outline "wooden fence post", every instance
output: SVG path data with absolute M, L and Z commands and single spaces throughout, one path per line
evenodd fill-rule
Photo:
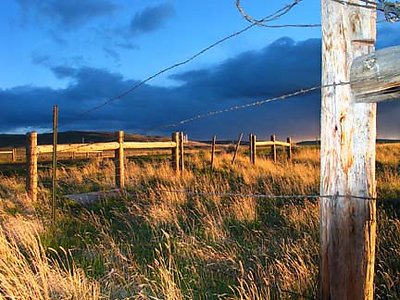
M 274 162 L 278 161 L 277 160 L 276 143 L 275 145 L 276 137 L 275 135 L 271 135 L 271 140 L 273 143 L 273 145 L 271 147 L 271 155 Z
M 184 137 L 184 133 L 182 132 L 180 132 L 179 143 L 180 149 L 179 153 L 180 157 L 180 169 L 183 174 L 185 168 L 184 163 L 184 144 L 185 140 Z
M 27 168 L 26 185 L 26 189 L 29 196 L 33 202 L 37 202 L 38 184 L 37 161 L 38 160 L 37 137 L 37 132 L 32 132 L 27 134 L 26 157 Z
M 215 154 L 216 142 L 216 135 L 214 135 L 212 140 L 211 155 L 211 168 L 213 171 L 214 165 Z
M 53 143 L 52 164 L 52 220 L 54 224 L 56 217 L 56 207 L 57 203 L 56 203 L 57 173 L 57 159 L 58 127 L 58 107 L 56 104 L 53 108 Z
M 233 156 L 231 164 L 233 165 L 237 156 L 239 150 L 240 144 L 242 140 L 243 136 L 243 133 L 241 133 L 239 137 L 238 142 L 237 142 L 234 154 L 234 156 Z
M 17 150 L 18 149 L 14 148 L 12 150 L 12 162 L 16 162 L 17 160 Z
M 257 154 L 256 145 L 256 135 L 251 134 L 249 139 L 250 149 L 250 160 L 251 164 L 256 165 L 256 152 Z
M 118 149 L 115 150 L 115 178 L 116 184 L 118 188 L 123 189 L 125 188 L 125 165 L 124 144 L 124 131 L 119 131 L 118 134 L 118 141 L 119 145 Z
M 373 51 L 376 35 L 376 9 L 365 9 L 363 1 L 353 0 L 343 1 L 321 0 L 322 14 L 322 86 L 331 85 L 322 89 L 321 118 L 321 183 L 320 216 L 321 263 L 320 268 L 320 299 L 373 299 L 373 287 L 375 252 L 376 210 L 375 162 L 376 118 L 376 104 L 355 104 L 354 97 L 349 84 L 342 84 L 350 81 L 350 67 L 354 58 Z M 368 69 L 368 63 L 363 66 Z
M 287 137 L 287 142 L 289 145 L 287 148 L 287 156 L 288 160 L 292 160 L 292 142 L 291 137 Z
M 176 133 L 172 133 L 172 141 L 176 144 L 174 148 L 172 148 L 172 168 L 176 171 L 174 172 L 179 173 L 180 159 L 180 153 L 179 155 L 180 149 L 180 133 L 178 132 L 174 132 Z

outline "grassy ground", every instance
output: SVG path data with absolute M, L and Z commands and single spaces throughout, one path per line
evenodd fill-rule
M 62 198 L 62 194 L 110 189 L 114 187 L 113 164 L 109 161 L 93 161 L 88 164 L 60 168 L 59 175 L 60 208 L 55 225 L 51 223 L 50 216 L 48 183 L 50 178 L 49 170 L 42 169 L 40 173 L 40 199 L 34 204 L 24 195 L 24 179 L 18 175 L 0 178 L 0 210 L 1 218 L 0 241 L 0 299 L 254 299 L 313 299 L 317 289 L 319 254 L 319 207 L 317 199 L 264 199 L 245 196 L 249 194 L 319 194 L 319 173 L 318 148 L 303 148 L 295 152 L 295 164 L 283 162 L 275 164 L 268 160 L 260 158 L 256 167 L 249 166 L 247 158 L 241 156 L 233 167 L 230 163 L 231 155 L 219 155 L 213 173 L 208 166 L 209 157 L 206 152 L 187 159 L 187 171 L 178 178 L 166 162 L 161 160 L 132 161 L 128 163 L 127 192 L 116 198 L 110 198 L 86 208 Z M 400 198 L 400 145 L 378 147 L 377 162 L 378 196 L 378 230 L 375 290 L 377 299 L 400 299 L 400 224 L 398 203 Z M 201 195 L 182 193 L 184 189 L 208 194 Z M 211 195 L 226 192 L 243 195 L 219 196 Z

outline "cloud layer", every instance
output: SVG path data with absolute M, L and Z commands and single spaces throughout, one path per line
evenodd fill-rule
M 114 12 L 118 8 L 113 2 L 106 0 L 87 0 L 83 1 L 77 0 L 60 1 L 56 0 L 17 0 L 17 1 L 25 12 L 29 12 L 40 18 L 44 18 L 48 21 L 55 23 L 66 29 L 71 29 L 85 24 L 98 17 L 106 16 Z
M 131 20 L 129 28 L 129 31 L 134 34 L 137 33 L 147 33 L 155 30 L 163 26 L 167 20 L 174 16 L 175 12 L 173 6 L 167 3 L 159 4 L 161 5 L 146 8 L 141 12 L 136 14 Z
M 278 136 L 291 136 L 299 138 L 309 138 L 319 135 L 319 120 L 320 94 L 316 92 L 295 98 L 211 117 L 175 127 L 163 126 L 209 111 L 217 110 L 285 94 L 301 89 L 318 85 L 320 80 L 321 42 L 319 38 L 296 42 L 288 38 L 281 38 L 260 51 L 245 52 L 210 68 L 175 74 L 169 77 L 179 84 L 170 88 L 144 85 L 122 99 L 87 114 L 82 113 L 105 102 L 111 97 L 117 95 L 135 85 L 137 81 L 124 79 L 120 74 L 105 70 L 85 67 L 73 68 L 63 65 L 52 67 L 52 71 L 58 78 L 69 79 L 70 83 L 66 88 L 56 89 L 25 86 L 0 91 L 0 98 L 3 109 L 0 131 L 14 131 L 22 127 L 37 128 L 51 127 L 51 119 L 52 105 L 57 103 L 60 108 L 60 129 L 116 130 L 121 129 L 142 133 L 159 133 L 168 134 L 174 130 L 184 130 L 196 138 L 209 138 L 214 134 L 227 138 L 235 138 L 240 132 L 255 133 L 263 139 L 275 132 Z M 400 129 L 400 102 L 379 105 L 378 129 L 381 136 L 398 137 Z M 384 32 L 381 41 L 385 46 L 390 45 L 391 37 Z

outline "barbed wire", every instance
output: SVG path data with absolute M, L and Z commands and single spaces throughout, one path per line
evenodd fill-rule
M 317 27 L 321 27 L 321 24 L 296 24 L 276 25 L 268 25 L 264 23 L 268 22 L 264 19 L 266 18 L 260 19 L 256 19 L 252 17 L 247 13 L 246 12 L 241 5 L 241 0 L 236 0 L 236 6 L 241 15 L 249 22 L 255 25 L 270 28 L 276 28 L 295 27 L 304 28 Z M 296 5 L 302 1 L 303 0 L 297 0 L 299 1 L 294 1 L 293 6 Z
M 172 70 L 187 64 L 194 60 L 205 53 L 228 40 L 238 36 L 249 30 L 258 24 L 250 24 L 242 29 L 220 39 L 199 51 L 188 58 L 174 64 L 163 69 L 159 71 L 139 82 L 135 84 L 130 88 L 123 92 L 115 96 L 111 97 L 104 102 L 87 110 L 80 113 L 70 120 L 63 125 L 68 124 L 80 118 L 112 103 L 123 98 L 148 82 L 161 75 Z M 273 13 L 263 18 L 263 23 L 271 22 L 277 19 L 290 12 L 295 6 L 299 4 L 303 0 L 293 0 L 292 3 L 286 5 L 279 9 Z M 292 23 L 287 25 L 276 25 L 269 27 L 274 28 L 293 27 Z
M 223 109 L 211 111 L 178 121 L 174 123 L 157 127 L 152 128 L 148 131 L 153 131 L 171 127 L 175 127 L 201 119 L 225 113 L 257 106 L 260 106 L 271 102 L 285 100 L 293 97 L 302 95 L 318 90 L 325 88 L 347 85 L 351 84 L 351 82 L 337 82 L 339 83 L 334 83 L 323 85 L 319 85 L 309 88 L 305 89 L 301 89 L 294 92 L 278 96 L 269 98 L 263 100 L 259 100 L 249 103 L 238 105 L 233 106 Z
M 400 2 L 396 1 L 397 2 L 392 2 L 385 0 L 377 0 L 378 2 L 371 1 L 367 0 L 362 0 L 363 4 L 360 4 L 352 2 L 345 0 L 330 0 L 336 2 L 343 5 L 356 7 L 375 10 L 383 12 L 385 17 L 386 21 L 392 23 L 399 22 L 400 20 Z
M 212 196 L 223 197 L 243 197 L 252 198 L 275 199 L 298 199 L 302 198 L 311 199 L 330 198 L 328 199 L 337 198 L 350 198 L 364 200 L 370 200 L 374 201 L 378 199 L 374 197 L 368 197 L 352 195 L 344 195 L 340 194 L 330 195 L 308 194 L 279 195 L 269 194 L 256 194 L 244 193 L 222 192 L 202 192 L 190 190 L 180 189 L 157 189 L 152 188 L 151 190 L 153 191 L 169 193 L 178 193 L 190 195 L 205 196 L 209 196 L 214 197 Z

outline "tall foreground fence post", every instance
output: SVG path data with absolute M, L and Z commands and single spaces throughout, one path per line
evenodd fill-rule
M 27 170 L 26 183 L 26 189 L 29 196 L 33 202 L 37 202 L 38 184 L 37 161 L 38 160 L 37 137 L 37 132 L 31 132 L 27 134 L 26 155 Z
M 174 148 L 172 148 L 172 168 L 176 171 L 174 172 L 179 173 L 180 163 L 180 136 L 181 136 L 179 132 L 176 132 L 172 133 L 172 141 L 176 144 Z
M 355 104 L 354 97 L 349 84 L 342 84 L 350 81 L 350 67 L 354 58 L 374 51 L 376 31 L 376 10 L 363 7 L 362 1 L 354 0 L 343 1 L 321 0 L 322 14 L 322 85 L 332 85 L 322 89 L 321 118 L 321 183 L 320 192 L 322 196 L 320 202 L 320 228 L 321 250 L 320 281 L 320 299 L 373 299 L 373 287 L 375 252 L 376 214 L 376 204 L 374 198 L 376 196 L 375 175 L 376 104 Z M 368 69 L 368 63 L 363 66 Z
M 118 149 L 115 150 L 115 178 L 117 187 L 121 189 L 125 188 L 125 165 L 124 144 L 124 132 L 119 130 L 118 135 L 118 141 L 119 145 Z

